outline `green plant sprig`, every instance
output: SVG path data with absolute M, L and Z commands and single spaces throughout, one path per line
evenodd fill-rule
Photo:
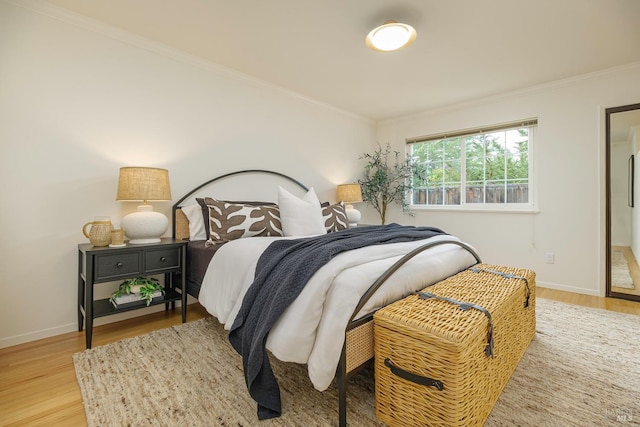
M 153 298 L 155 291 L 160 290 L 163 295 L 165 294 L 164 288 L 160 284 L 158 279 L 154 278 L 138 277 L 135 278 L 127 279 L 121 283 L 116 291 L 111 295 L 110 300 L 115 303 L 115 299 L 125 294 L 131 294 L 132 287 L 136 286 L 140 286 L 140 296 L 146 301 L 146 305 L 149 306 Z

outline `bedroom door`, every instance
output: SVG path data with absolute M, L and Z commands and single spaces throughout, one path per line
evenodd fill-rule
M 607 212 L 607 258 L 606 267 L 607 273 L 606 296 L 640 301 L 640 269 L 638 261 L 640 261 L 640 103 L 606 109 L 606 124 L 607 190 L 606 194 Z

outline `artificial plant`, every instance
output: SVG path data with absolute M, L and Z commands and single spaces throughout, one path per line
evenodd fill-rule
M 384 149 L 380 145 L 372 154 L 366 153 L 359 158 L 366 161 L 363 178 L 358 181 L 361 187 L 363 200 L 380 214 L 381 224 L 385 224 L 387 208 L 392 203 L 400 204 L 405 212 L 412 215 L 410 208 L 409 194 L 413 188 L 414 180 L 423 181 L 426 177 L 426 168 L 413 157 L 409 156 L 401 158 L 400 152 L 392 150 L 389 143 Z

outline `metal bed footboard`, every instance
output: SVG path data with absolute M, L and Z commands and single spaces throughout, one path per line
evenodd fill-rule
M 350 334 L 368 334 L 373 338 L 373 313 L 369 314 L 357 320 L 353 320 L 373 295 L 397 270 L 414 257 L 425 250 L 444 244 L 453 244 L 463 248 L 473 255 L 477 263 L 481 263 L 481 259 L 473 248 L 466 243 L 456 240 L 441 240 L 427 243 L 409 252 L 387 269 L 367 290 L 358 303 L 350 318 L 345 331 L 345 338 L 336 374 L 338 389 L 339 417 L 339 426 L 347 427 L 347 415 L 346 411 L 347 397 L 346 383 L 349 375 L 362 366 L 373 357 L 373 345 L 372 338 L 368 344 L 364 344 L 365 348 L 360 348 L 358 357 L 348 360 L 348 338 Z M 356 336 L 353 341 L 359 341 Z

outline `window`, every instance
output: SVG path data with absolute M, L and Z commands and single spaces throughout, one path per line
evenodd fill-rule
M 466 205 L 470 207 L 493 207 L 506 208 L 532 206 L 530 154 L 533 142 L 534 130 L 537 125 L 537 118 L 526 121 L 437 135 L 415 138 L 407 140 L 409 154 L 423 167 L 424 175 L 415 177 L 412 198 L 412 206 L 447 206 Z

